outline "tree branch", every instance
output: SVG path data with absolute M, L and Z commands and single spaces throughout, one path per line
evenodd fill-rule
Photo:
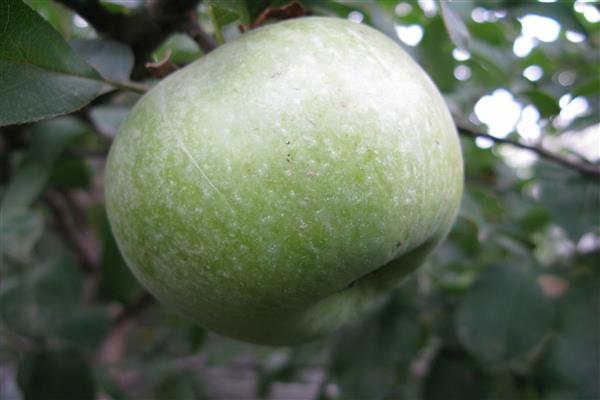
M 176 1 L 164 0 L 147 0 L 145 4 L 128 15 L 110 12 L 102 6 L 98 0 L 55 0 L 82 16 L 101 35 L 131 46 L 135 56 L 135 64 L 132 77 L 138 79 L 146 75 L 145 64 L 152 51 L 157 47 L 174 32 L 181 32 L 189 20 L 196 18 L 195 10 L 201 0 L 180 0 Z
M 97 354 L 97 358 L 101 363 L 114 364 L 121 360 L 125 350 L 125 340 L 131 329 L 135 326 L 136 318 L 145 310 L 154 303 L 154 299 L 147 291 L 136 300 L 125 308 L 113 319 L 113 323 L 109 334 Z
M 596 165 L 582 161 L 578 161 L 558 155 L 540 146 L 534 146 L 525 144 L 514 140 L 503 138 L 498 138 L 489 134 L 480 132 L 474 127 L 460 121 L 455 118 L 458 130 L 462 135 L 475 138 L 480 137 L 486 138 L 498 143 L 507 144 L 530 151 L 545 159 L 577 171 L 583 175 L 595 178 L 600 178 L 600 165 Z
M 43 197 L 50 210 L 53 215 L 57 230 L 64 238 L 66 243 L 70 246 L 72 251 L 76 256 L 85 273 L 92 274 L 97 268 L 98 255 L 90 245 L 84 241 L 82 232 L 78 231 L 69 212 L 68 207 L 60 193 L 46 193 Z
M 216 43 L 212 36 L 203 31 L 199 25 L 197 21 L 197 17 L 189 18 L 186 22 L 182 27 L 182 31 L 186 33 L 191 39 L 195 41 L 204 54 L 209 53 L 217 47 Z
M 154 298 L 147 292 L 141 295 L 141 296 L 128 306 L 121 311 L 114 319 L 115 326 L 117 326 L 128 322 L 129 321 L 134 319 L 141 313 L 155 302 Z

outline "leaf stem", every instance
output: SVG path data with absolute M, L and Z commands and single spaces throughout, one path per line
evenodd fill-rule
M 104 79 L 104 82 L 116 88 L 125 90 L 140 94 L 146 93 L 150 89 L 147 86 L 139 83 L 130 81 L 126 82 L 122 82 L 114 81 L 108 79 Z

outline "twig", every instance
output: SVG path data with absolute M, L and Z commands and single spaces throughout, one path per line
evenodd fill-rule
M 147 291 L 136 300 L 128 306 L 121 311 L 114 319 L 114 325 L 116 326 L 124 324 L 134 319 L 156 301 L 154 299 Z
M 133 92 L 139 94 L 143 94 L 150 89 L 146 86 L 139 83 L 130 81 L 128 82 L 123 82 L 113 81 L 108 79 L 104 79 L 104 82 L 116 88 L 125 90 Z
M 93 273 L 96 269 L 97 261 L 97 255 L 81 240 L 82 236 L 77 230 L 72 221 L 72 217 L 68 211 L 64 201 L 57 193 L 46 193 L 43 197 L 51 212 L 53 214 L 57 229 L 64 238 L 66 243 L 70 246 L 84 271 L 89 274 Z
M 122 357 L 125 350 L 125 339 L 135 324 L 136 318 L 145 310 L 154 303 L 154 298 L 146 292 L 132 303 L 126 307 L 113 319 L 113 323 L 109 334 L 97 354 L 97 360 L 105 364 L 116 364 Z
M 600 165 L 596 165 L 581 161 L 581 162 L 566 158 L 547 150 L 539 145 L 537 146 L 528 145 L 514 140 L 503 138 L 499 138 L 486 133 L 479 132 L 475 128 L 463 123 L 456 121 L 459 132 L 463 135 L 475 138 L 480 137 L 487 138 L 497 143 L 508 144 L 523 149 L 528 150 L 548 160 L 579 172 L 580 174 L 596 178 L 600 177 Z
M 208 53 L 215 49 L 217 45 L 213 38 L 208 34 L 202 30 L 197 21 L 197 18 L 189 18 L 187 22 L 183 25 L 182 30 L 188 36 L 195 41 L 204 54 Z

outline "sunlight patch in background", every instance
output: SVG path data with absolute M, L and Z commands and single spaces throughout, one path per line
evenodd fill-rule
M 347 19 L 353 22 L 360 23 L 363 21 L 364 17 L 363 13 L 362 13 L 358 11 L 353 11 L 349 13 Z
M 85 28 L 89 26 L 89 25 L 86 20 L 81 17 L 80 15 L 76 14 L 74 14 L 73 17 L 73 24 L 78 27 L 81 28 Z
M 404 26 L 398 25 L 395 27 L 396 33 L 399 39 L 406 44 L 413 47 L 419 44 L 423 36 L 423 29 L 420 25 L 414 24 L 415 25 Z
M 418 4 L 419 6 L 423 11 L 427 17 L 431 17 L 437 14 L 437 8 L 434 0 L 418 0 Z
M 497 89 L 490 95 L 483 96 L 475 105 L 474 110 L 477 118 L 488 126 L 490 135 L 499 138 L 504 138 L 513 131 L 520 117 L 522 107 L 520 103 L 515 100 L 511 93 L 504 89 Z
M 477 7 L 472 10 L 471 14 L 471 18 L 477 23 L 490 22 L 495 22 L 504 17 L 508 14 L 505 10 L 487 10 L 481 7 Z
M 527 79 L 533 82 L 537 81 L 543 77 L 544 70 L 539 66 L 537 65 L 529 65 L 523 72 L 523 76 Z
M 522 35 L 526 37 L 533 38 L 543 42 L 553 42 L 558 38 L 560 31 L 560 24 L 556 21 L 548 17 L 544 17 L 537 15 L 529 14 L 519 19 L 522 26 Z
M 577 0 L 574 4 L 574 10 L 579 13 L 583 14 L 584 18 L 586 18 L 589 22 L 594 23 L 600 22 L 600 12 L 594 5 L 596 2 Z
M 404 2 L 399 2 L 395 7 L 395 12 L 396 16 L 401 17 L 403 17 L 411 13 L 412 9 L 412 8 L 411 4 Z
M 531 14 L 529 14 L 519 18 L 522 27 L 521 31 L 521 35 L 516 38 L 513 45 L 513 53 L 518 57 L 525 57 L 537 46 L 538 42 L 553 42 L 559 37 L 560 31 L 560 24 L 552 18 Z
M 463 81 L 468 80 L 471 76 L 471 69 L 467 66 L 463 65 L 459 65 L 454 69 L 453 73 L 456 79 Z

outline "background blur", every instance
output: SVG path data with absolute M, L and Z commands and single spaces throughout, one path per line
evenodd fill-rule
M 70 57 L 84 57 L 112 86 L 99 86 L 86 96 L 84 84 L 65 74 L 59 87 L 87 98 L 79 105 L 75 99 L 68 115 L 33 123 L 43 114 L 12 117 L 34 103 L 55 106 L 65 99 L 44 88 L 56 77 L 7 70 L 11 57 L 8 27 L 25 26 L 39 46 L 27 49 L 42 63 L 58 62 L 57 48 L 45 44 L 60 39 L 45 33 L 49 26 L 40 18 L 25 18 L 14 12 L 18 1 L 11 0 L 0 7 L 0 108 L 5 127 L 1 128 L 0 399 L 56 399 L 412 399 L 435 400 L 514 399 L 543 400 L 600 399 L 600 110 L 600 11 L 597 3 L 580 1 L 353 1 L 303 0 L 298 3 L 264 0 L 237 0 L 181 1 L 177 6 L 161 8 L 161 1 L 31 0 L 26 2 L 76 50 Z M 300 347 L 267 348 L 229 340 L 196 327 L 152 300 L 134 280 L 119 254 L 104 215 L 102 179 L 106 153 L 122 119 L 138 98 L 139 82 L 149 87 L 172 69 L 195 60 L 219 43 L 241 35 L 240 28 L 306 13 L 346 18 L 381 30 L 414 56 L 442 90 L 460 129 L 466 164 L 466 188 L 460 215 L 446 243 L 380 307 L 331 337 Z M 161 29 L 135 32 L 146 18 Z M 143 66 L 148 61 L 164 61 L 149 69 Z

